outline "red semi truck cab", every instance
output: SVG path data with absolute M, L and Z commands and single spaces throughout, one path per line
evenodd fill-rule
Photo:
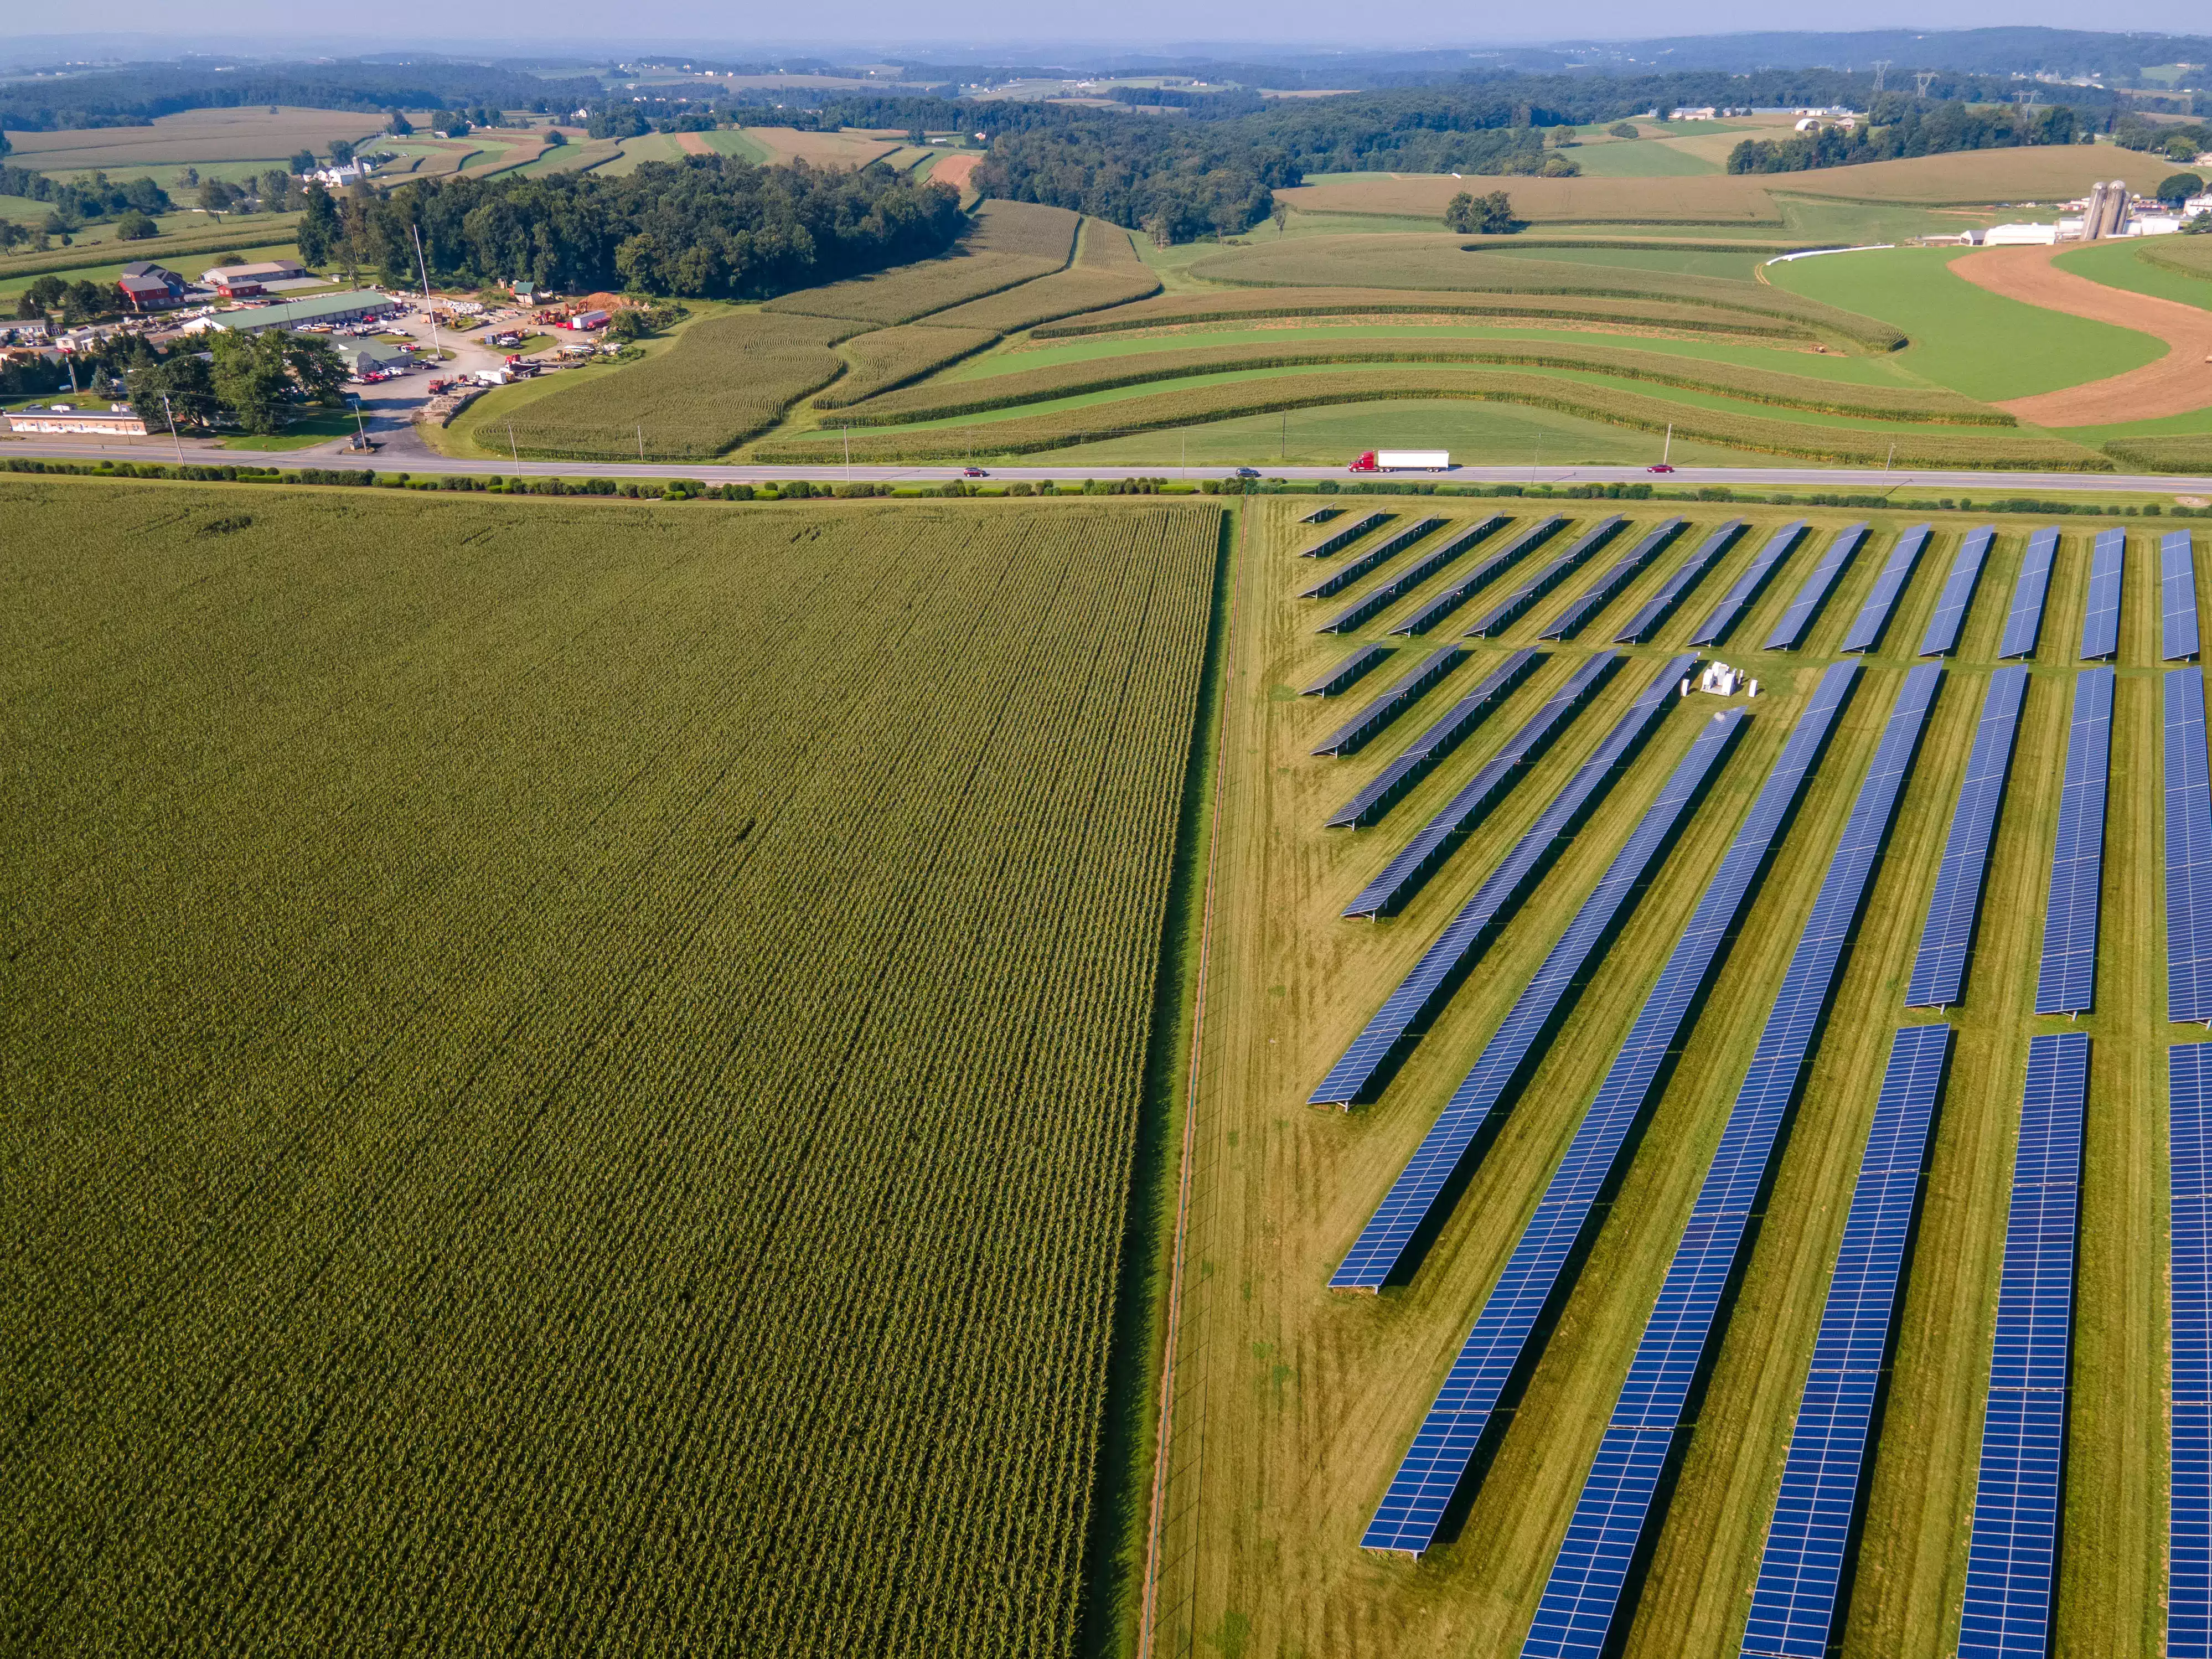
M 1448 451 L 1370 451 L 1361 454 L 1347 469 L 1354 473 L 1407 471 L 1448 471 L 1453 470 Z

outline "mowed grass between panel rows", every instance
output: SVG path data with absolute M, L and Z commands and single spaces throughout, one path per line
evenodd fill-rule
M 1073 1650 L 1166 907 L 1222 538 L 1212 506 L 590 507 L 353 492 L 27 483 L 0 487 L 6 554 L 0 693 L 15 753 L 0 788 L 10 1109 L 0 1128 L 12 1271 L 0 1301 L 0 1649 L 39 1653 L 634 1650 L 1012 1655 Z
M 1309 748 L 1381 684 L 1441 640 L 1416 642 L 1332 704 L 1293 690 L 1420 602 L 1419 592 L 1345 640 L 1316 636 L 1316 618 L 1357 596 L 1303 603 L 1305 503 L 1265 502 L 1237 577 L 1243 635 L 1232 686 L 1214 968 L 1198 1081 L 1200 1163 L 1164 1557 L 1165 1650 L 1316 1655 L 1510 1653 L 1517 1649 L 1723 1119 L 1947 569 L 1966 515 L 1947 515 L 1867 674 L 1643 1139 L 1631 1170 L 1459 1535 L 1417 1565 L 1362 1552 L 1362 1530 L 1583 1109 L 1904 520 L 1881 516 L 1798 657 L 1758 650 L 1830 534 L 1852 515 L 1819 511 L 1815 530 L 1718 653 L 1760 678 L 1752 729 L 1630 923 L 1605 957 L 1410 1284 L 1378 1299 L 1333 1294 L 1328 1274 L 1716 703 L 1695 697 L 1674 717 L 1513 922 L 1379 1102 L 1347 1115 L 1304 1104 L 1310 1089 L 1510 843 L 1786 515 L 1753 507 L 1751 532 L 1396 921 L 1372 926 L 1338 912 L 1426 817 L 1732 508 L 1701 507 L 1677 544 L 1376 830 L 1347 835 L 1320 827 L 1370 776 L 1506 651 L 1534 637 L 1588 584 L 1573 579 L 1401 719 L 1388 738 L 1347 762 L 1311 758 Z M 2087 535 L 2069 526 L 2051 591 L 1960 1030 L 1881 1442 L 1844 1653 L 1934 1658 L 1954 1650 L 2030 1012 L 2087 565 Z M 1906 793 L 1690 1445 L 1625 1651 L 1632 1658 L 1734 1652 L 1891 1033 L 1912 1020 L 1899 1006 L 2029 521 L 2007 520 Z M 2166 1414 L 2164 1024 L 2156 557 L 2137 535 L 2126 592 L 2094 1038 L 2057 1651 L 2114 1658 L 2158 1650 L 2164 1585 Z M 1586 525 L 1607 504 L 1554 504 Z

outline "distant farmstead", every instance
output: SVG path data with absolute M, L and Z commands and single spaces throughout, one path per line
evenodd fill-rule
M 298 280 L 307 273 L 300 260 L 282 258 L 271 261 L 217 267 L 204 273 L 204 282 L 217 289 L 223 296 L 235 298 L 258 295 L 265 291 L 266 285 L 273 282 Z

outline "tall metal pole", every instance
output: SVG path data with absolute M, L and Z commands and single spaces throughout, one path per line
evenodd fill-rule
M 161 394 L 165 419 L 172 435 L 179 463 L 183 464 L 185 459 L 181 448 L 180 438 L 178 434 L 171 409 L 169 396 L 166 392 Z
M 437 326 L 434 310 L 431 304 L 427 278 L 427 268 L 418 226 L 410 225 L 418 257 L 418 271 L 420 275 L 425 310 L 428 317 L 433 334 L 434 360 L 442 362 L 443 358 L 442 347 Z

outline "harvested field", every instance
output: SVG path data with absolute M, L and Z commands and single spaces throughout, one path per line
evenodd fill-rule
M 1165 295 L 1080 319 L 1040 326 L 1033 335 L 1037 340 L 1066 338 L 1157 328 L 1170 329 L 1205 323 L 1304 318 L 1389 324 L 1428 318 L 1439 321 L 1536 320 L 1809 342 L 1819 337 L 1810 326 L 1697 306 L 1599 296 L 1471 295 L 1463 292 L 1419 293 L 1395 288 L 1278 289 Z
M 969 187 L 972 173 L 983 158 L 980 153 L 965 152 L 941 155 L 929 174 L 932 181 L 943 183 L 953 188 L 964 191 Z
M 743 129 L 745 137 L 764 149 L 770 161 L 781 165 L 804 160 L 810 167 L 858 169 L 900 149 L 900 141 L 864 134 L 811 131 L 781 127 L 748 125 Z
M 1356 182 L 1300 185 L 1275 192 L 1298 212 L 1441 219 L 1449 200 L 1462 191 L 1506 191 L 1517 216 L 1533 222 L 1671 223 L 1783 228 L 1782 214 L 1769 192 L 1774 181 L 1753 176 L 1698 173 L 1676 176 L 1539 178 L 1406 174 Z
M 707 135 L 697 132 L 684 132 L 674 135 L 678 147 L 686 155 L 709 155 L 719 154 L 707 140 Z
M 2110 471 L 2110 462 L 2100 454 L 2054 436 L 2004 429 L 1851 428 L 1743 414 L 1623 390 L 1614 386 L 1506 371 L 1415 368 L 1272 376 L 1231 380 L 988 421 L 919 428 L 878 428 L 852 434 L 854 460 L 918 461 L 1035 453 L 1117 436 L 1257 413 L 1389 399 L 1471 399 L 1521 404 L 1655 433 L 1667 430 L 1747 451 L 1856 465 L 1882 464 L 1893 450 L 1897 463 L 1936 466 Z M 795 437 L 770 440 L 758 447 L 760 459 L 825 461 L 843 452 L 834 440 Z
M 851 320 L 750 313 L 695 321 L 665 350 L 644 362 L 613 369 L 566 370 L 556 390 L 517 408 L 511 420 L 514 450 L 534 459 L 684 460 L 708 459 L 774 424 L 792 403 L 831 381 L 844 365 L 832 346 L 859 330 Z M 477 434 L 488 454 L 507 454 L 508 421 Z
M 950 328 L 933 322 L 871 331 L 843 342 L 838 349 L 851 366 L 847 373 L 812 400 L 817 409 L 842 409 L 890 390 L 991 346 L 1000 337 L 995 330 Z
M 331 139 L 360 140 L 382 131 L 385 118 L 372 112 L 282 107 L 272 115 L 265 106 L 246 109 L 202 109 L 160 117 L 146 126 L 80 129 L 9 133 L 9 164 L 52 173 L 82 170 L 122 171 L 163 165 L 248 161 L 282 161 L 303 147 L 325 155 Z
M 1404 337 L 1348 341 L 1327 346 L 1205 345 L 1193 340 L 1153 354 L 1089 360 L 890 392 L 854 412 L 855 422 L 877 425 L 938 419 L 1198 374 L 1237 370 L 1339 363 L 1480 363 L 1571 369 L 1697 389 L 1741 399 L 1863 418 L 2007 427 L 2014 423 L 2005 413 L 1945 390 L 1859 386 L 1667 355 L 1610 347 Z
M 1041 324 L 1133 301 L 1159 291 L 1159 280 L 1136 254 L 1126 230 L 1096 218 L 1083 220 L 1079 251 L 1072 267 L 982 300 L 972 301 L 933 316 L 928 325 L 988 329 L 999 333 L 1011 333 Z
M 1781 194 L 1894 204 L 1962 205 L 2037 201 L 2050 203 L 2082 196 L 2097 182 L 2123 178 L 2139 191 L 2151 191 L 2174 169 L 2165 161 L 2107 144 L 2045 146 L 1967 151 L 1766 176 L 1770 190 Z
M 597 1644 L 670 1654 L 994 1658 L 1073 1653 L 1159 963 L 1221 539 L 1212 506 L 599 507 L 389 492 L 14 483 L 0 489 L 0 706 L 10 736 L 0 849 L 9 897 L 4 1215 L 11 1270 L 0 1285 L 0 1650 L 14 1653 L 514 1655 Z
M 2212 311 L 2106 285 L 2053 265 L 2056 247 L 2008 247 L 1978 250 L 1949 262 L 1953 272 L 1985 289 L 2027 304 L 2148 334 L 2167 343 L 2168 354 L 2149 365 L 2062 390 L 2010 400 L 2001 405 L 2023 421 L 2053 428 L 2109 425 L 2162 418 L 2212 406 Z

